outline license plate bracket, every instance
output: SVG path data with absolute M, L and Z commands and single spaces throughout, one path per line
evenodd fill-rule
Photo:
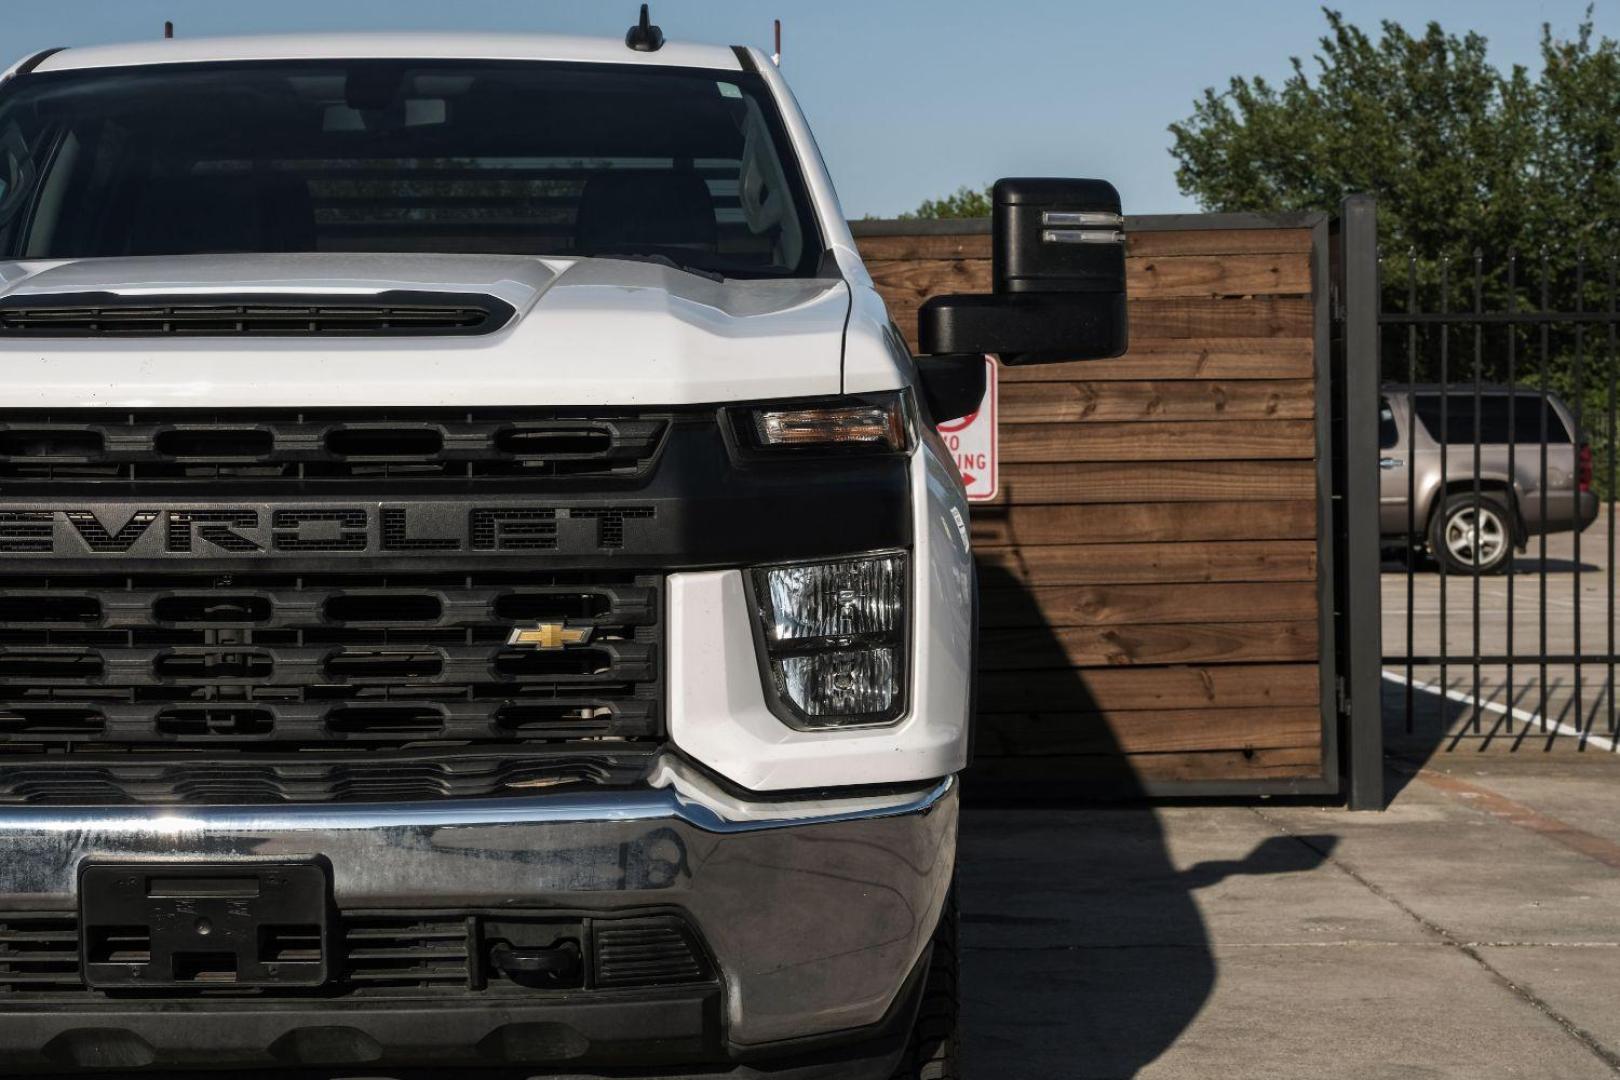
M 87 863 L 80 871 L 81 961 L 86 985 L 101 989 L 319 987 L 329 978 L 331 875 L 323 860 L 242 860 L 236 861 Z

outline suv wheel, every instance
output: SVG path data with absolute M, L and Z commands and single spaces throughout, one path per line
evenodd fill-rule
M 894 1080 L 960 1080 L 962 1074 L 959 1061 L 958 1016 L 959 954 L 958 939 L 959 917 L 956 893 L 954 887 L 947 898 L 934 938 L 924 995 L 905 1055 L 894 1075 Z
M 1497 497 L 1482 494 L 1477 499 L 1470 492 L 1450 495 L 1430 525 L 1430 549 L 1435 558 L 1443 561 L 1447 572 L 1469 574 L 1492 574 L 1504 567 L 1513 541 L 1508 508 Z

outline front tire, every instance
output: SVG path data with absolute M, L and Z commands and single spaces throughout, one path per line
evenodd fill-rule
M 924 995 L 904 1057 L 892 1080 L 962 1080 L 959 1056 L 959 914 L 954 886 L 948 895 L 934 936 Z
M 1492 574 L 1504 568 L 1513 542 L 1509 509 L 1499 498 L 1481 493 L 1477 500 L 1471 492 L 1449 495 L 1431 522 L 1429 540 L 1431 552 L 1436 560 L 1443 562 L 1448 573 L 1469 574 Z

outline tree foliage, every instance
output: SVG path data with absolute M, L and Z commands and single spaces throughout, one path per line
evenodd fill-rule
M 1327 31 L 1310 63 L 1296 58 L 1280 87 L 1258 77 L 1235 77 L 1224 90 L 1206 89 L 1188 118 L 1170 127 L 1180 189 L 1210 211 L 1336 211 L 1347 194 L 1370 193 L 1377 197 L 1385 310 L 1603 312 L 1617 299 L 1615 254 L 1620 223 L 1620 43 L 1595 34 L 1590 7 L 1573 39 L 1557 39 L 1544 23 L 1537 74 L 1520 65 L 1504 71 L 1491 64 L 1482 35 L 1449 33 L 1431 21 L 1419 35 L 1387 20 L 1373 37 L 1326 8 Z M 1466 388 L 1476 375 L 1485 383 L 1517 382 L 1554 388 L 1580 413 L 1601 462 L 1615 441 L 1615 365 L 1602 328 L 1563 323 L 1512 326 L 1383 327 L 1383 377 L 1396 381 L 1443 379 Z M 1598 486 L 1609 494 L 1620 484 L 1601 468 Z
M 977 189 L 964 185 L 955 192 L 938 199 L 927 199 L 913 212 L 900 214 L 900 220 L 928 220 L 974 218 L 987 218 L 991 216 L 992 207 L 989 188 Z
M 1518 65 L 1504 72 L 1489 62 L 1486 39 L 1476 33 L 1451 34 L 1432 21 L 1420 35 L 1386 20 L 1375 38 L 1325 8 L 1328 29 L 1311 64 L 1294 57 L 1291 73 L 1279 87 L 1261 78 L 1234 77 L 1224 90 L 1207 89 L 1188 118 L 1170 127 L 1180 189 L 1211 211 L 1334 210 L 1348 193 L 1367 192 L 1379 198 L 1380 232 L 1387 249 L 1429 252 L 1479 247 L 1493 257 L 1516 245 L 1530 251 L 1542 245 L 1609 247 L 1620 215 L 1620 43 L 1594 34 L 1590 8 L 1574 39 L 1559 40 L 1543 25 L 1539 76 Z

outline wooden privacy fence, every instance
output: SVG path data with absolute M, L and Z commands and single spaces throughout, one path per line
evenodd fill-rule
M 1329 514 L 1327 223 L 1323 216 L 1202 215 L 1129 219 L 1127 226 L 1131 349 L 1118 360 L 1002 369 L 1000 408 L 1001 478 L 999 500 L 974 507 L 973 530 L 981 578 L 980 711 L 972 786 L 1013 791 L 1057 786 L 1183 794 L 1334 791 L 1338 784 Z M 916 308 L 934 294 L 990 290 L 988 222 L 856 222 L 862 254 L 897 323 L 915 346 Z

